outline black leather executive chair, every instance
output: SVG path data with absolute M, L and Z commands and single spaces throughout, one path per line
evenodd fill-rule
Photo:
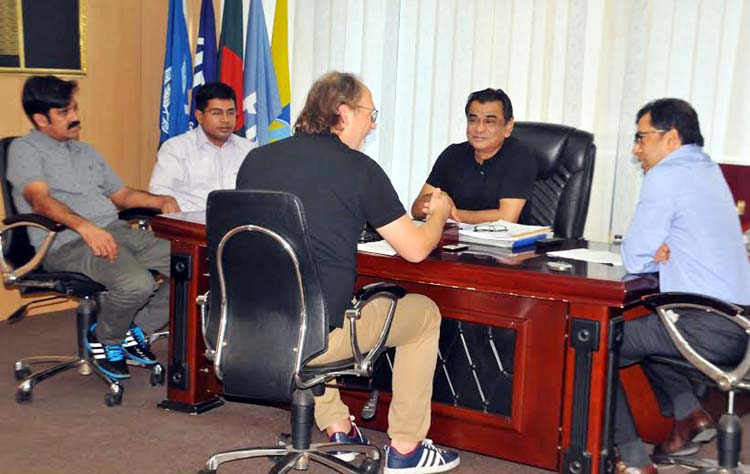
M 526 203 L 519 222 L 526 224 L 551 226 L 556 236 L 566 238 L 578 238 L 582 237 L 586 220 L 591 189 L 596 151 L 592 134 L 570 127 L 556 124 L 532 122 L 515 122 L 512 134 L 538 155 L 538 175 L 531 199 Z
M 658 356 L 650 357 L 651 361 L 670 365 L 681 371 L 700 384 L 708 384 L 728 393 L 727 410 L 720 419 L 717 426 L 718 432 L 717 444 L 718 450 L 718 464 L 679 456 L 655 456 L 653 460 L 659 464 L 679 464 L 698 468 L 698 472 L 708 474 L 739 474 L 744 471 L 738 466 L 741 440 L 741 425 L 738 417 L 734 412 L 734 396 L 736 392 L 750 390 L 750 343 L 742 357 L 735 366 L 729 367 L 715 365 L 705 359 L 685 340 L 670 314 L 686 308 L 706 311 L 706 317 L 723 317 L 739 326 L 750 336 L 750 321 L 741 307 L 717 299 L 695 294 L 671 292 L 649 295 L 642 298 L 643 304 L 658 315 L 671 339 L 683 358 L 673 358 Z
M 104 286 L 82 274 L 74 272 L 46 272 L 41 264 L 58 232 L 65 231 L 66 227 L 42 216 L 34 214 L 19 214 L 12 199 L 11 186 L 7 179 L 7 152 L 14 137 L 0 139 L 0 183 L 4 205 L 5 217 L 0 225 L 0 246 L 2 250 L 0 265 L 4 285 L 10 289 L 18 289 L 23 296 L 52 293 L 53 296 L 22 305 L 7 318 L 9 323 L 20 322 L 31 305 L 56 299 L 76 298 L 79 302 L 77 313 L 77 342 L 78 354 L 74 356 L 43 356 L 20 359 L 15 364 L 15 376 L 19 383 L 16 395 L 17 403 L 31 402 L 33 386 L 54 375 L 78 367 L 84 376 L 94 372 L 108 387 L 104 402 L 110 407 L 121 403 L 124 388 L 119 380 L 109 377 L 94 365 L 86 348 L 86 332 L 96 319 L 98 297 L 107 290 Z M 120 212 L 120 218 L 130 221 L 142 220 L 156 214 L 158 210 L 137 208 Z M 150 367 L 128 359 L 128 364 L 152 370 L 150 381 L 152 385 L 164 383 L 164 371 L 160 363 Z M 41 228 L 48 233 L 38 253 L 30 243 L 27 227 Z M 32 373 L 32 367 L 38 364 L 52 365 Z
M 271 472 L 278 474 L 294 469 L 306 470 L 312 460 L 340 472 L 374 474 L 379 471 L 381 457 L 377 446 L 346 444 L 346 450 L 366 455 L 359 467 L 336 458 L 332 453 L 342 449 L 340 443 L 311 444 L 314 403 L 313 394 L 322 394 L 325 384 L 342 375 L 370 377 L 374 360 L 382 353 L 397 302 L 407 291 L 395 285 L 380 283 L 365 288 L 356 295 L 356 306 L 345 314 L 351 324 L 353 359 L 323 366 L 308 366 L 309 360 L 326 349 L 329 329 L 326 304 L 310 247 L 302 204 L 296 196 L 278 192 L 241 190 L 236 191 L 214 191 L 208 196 L 207 217 L 207 239 L 210 274 L 210 292 L 200 298 L 208 358 L 212 360 L 217 377 L 223 382 L 224 395 L 228 400 L 291 403 L 291 435 L 281 436 L 275 446 L 241 449 L 215 454 L 206 461 L 202 474 L 214 474 L 221 463 L 254 457 L 271 456 L 276 463 Z M 368 353 L 362 354 L 356 339 L 356 324 L 363 306 L 380 296 L 391 299 L 391 309 L 378 342 Z

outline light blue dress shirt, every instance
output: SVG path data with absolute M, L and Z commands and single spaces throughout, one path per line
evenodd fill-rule
M 741 305 L 750 305 L 750 267 L 733 198 L 719 167 L 698 145 L 683 145 L 667 156 L 645 174 L 639 199 L 633 219 L 621 249 L 624 266 L 629 273 L 659 272 L 660 291 L 681 291 L 703 294 Z M 670 257 L 666 263 L 658 264 L 652 261 L 657 250 L 664 242 L 670 247 Z

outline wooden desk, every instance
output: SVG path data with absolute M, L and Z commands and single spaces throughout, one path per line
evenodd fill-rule
M 441 332 L 441 359 L 436 370 L 432 426 L 429 436 L 439 443 L 561 472 L 580 474 L 613 472 L 611 436 L 613 366 L 625 311 L 640 295 L 657 290 L 655 278 L 625 278 L 623 268 L 573 261 L 573 270 L 564 273 L 554 272 L 545 265 L 549 257 L 532 253 L 511 257 L 478 251 L 482 247 L 472 247 L 469 251 L 456 254 L 435 252 L 421 264 L 411 264 L 400 258 L 359 253 L 357 286 L 376 281 L 393 281 L 413 292 L 427 295 L 438 303 L 445 320 Z M 194 299 L 208 287 L 205 233 L 201 215 L 184 216 L 194 222 L 166 216 L 155 217 L 151 225 L 158 236 L 172 241 L 172 315 L 166 408 L 199 413 L 220 404 L 221 387 L 204 357 L 199 314 Z M 365 426 L 386 428 L 388 394 L 384 395 L 376 419 Z M 363 403 L 365 395 L 353 392 L 345 396 L 355 410 Z M 606 248 L 606 244 L 567 242 L 568 247 L 583 246 Z

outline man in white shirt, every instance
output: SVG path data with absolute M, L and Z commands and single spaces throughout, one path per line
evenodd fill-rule
M 205 210 L 207 195 L 212 191 L 218 189 L 234 189 L 238 170 L 253 145 L 251 141 L 233 134 L 236 121 L 235 93 L 228 85 L 219 82 L 203 84 L 196 94 L 196 118 L 200 126 L 164 142 L 158 152 L 157 161 L 152 173 L 149 189 L 152 193 L 171 195 L 175 197 L 182 211 Z

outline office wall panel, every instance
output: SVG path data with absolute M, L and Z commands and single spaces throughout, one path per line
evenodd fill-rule
M 88 74 L 78 78 L 80 91 L 78 96 L 82 123 L 81 138 L 96 147 L 128 185 L 139 187 L 147 186 L 156 151 L 159 90 L 159 79 L 163 59 L 166 24 L 167 2 L 147 0 L 97 0 L 87 2 L 87 36 Z M 23 112 L 20 100 L 21 88 L 28 75 L 16 74 L 0 75 L 0 102 L 3 106 L 3 118 L 0 122 L 0 136 L 21 135 L 28 132 L 30 125 Z M 0 319 L 4 318 L 20 304 L 21 299 L 17 292 L 0 287 Z M 201 0 L 191 0 L 197 7 L 189 6 L 197 17 Z M 40 308 L 46 312 L 59 306 Z

